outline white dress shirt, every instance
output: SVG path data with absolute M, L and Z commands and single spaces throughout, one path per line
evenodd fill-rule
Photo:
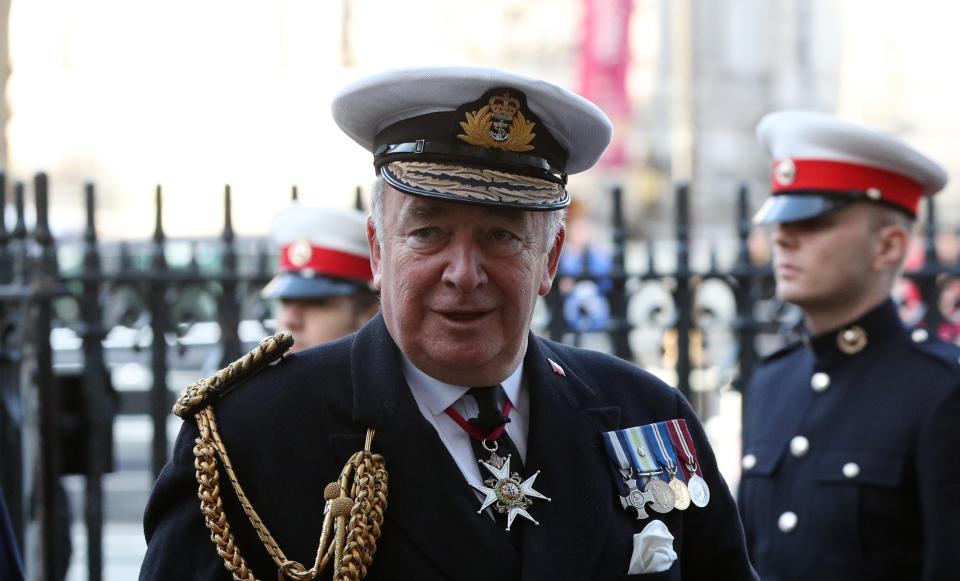
M 472 397 L 463 397 L 471 386 L 457 386 L 438 381 L 415 367 L 407 357 L 403 355 L 403 373 L 418 407 L 425 418 L 436 430 L 441 440 L 455 461 L 468 483 L 483 486 L 483 480 L 491 476 L 485 469 L 482 473 L 470 443 L 470 437 L 462 427 L 444 412 L 451 405 L 463 418 L 475 417 L 478 412 L 476 403 Z M 529 419 L 529 398 L 523 377 L 522 360 L 520 366 L 501 384 L 511 404 L 510 422 L 506 424 L 506 430 L 524 461 L 526 460 L 527 430 Z

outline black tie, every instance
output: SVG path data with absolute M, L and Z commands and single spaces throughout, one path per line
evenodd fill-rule
M 485 435 L 489 434 L 510 421 L 502 412 L 507 399 L 503 387 L 499 384 L 495 386 L 472 388 L 466 393 L 476 401 L 478 408 L 478 416 L 468 419 L 468 423 Z M 513 441 L 504 429 L 495 441 L 497 446 L 496 455 L 506 458 L 510 454 L 510 471 L 523 475 L 523 464 L 522 459 Z M 485 461 L 490 457 L 490 453 L 479 440 L 471 437 L 471 443 L 477 459 Z M 493 447 L 494 442 L 489 440 L 485 443 L 489 449 Z M 485 470 L 480 470 L 485 479 L 488 475 Z

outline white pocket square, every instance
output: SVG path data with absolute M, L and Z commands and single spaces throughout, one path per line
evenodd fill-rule
M 658 520 L 653 520 L 639 533 L 633 535 L 633 552 L 630 560 L 628 574 L 640 574 L 662 572 L 668 570 L 676 559 L 677 555 L 673 548 L 674 537 L 663 522 Z

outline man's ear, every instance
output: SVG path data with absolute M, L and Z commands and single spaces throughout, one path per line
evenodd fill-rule
M 881 228 L 877 235 L 877 248 L 873 260 L 873 268 L 878 271 L 895 270 L 899 268 L 908 249 L 910 241 L 910 232 L 901 225 L 889 225 Z
M 558 232 L 552 248 L 548 251 L 548 267 L 545 272 L 540 287 L 539 292 L 540 296 L 546 295 L 552 286 L 559 264 L 559 259 L 565 238 L 565 228 L 561 228 Z
M 381 254 L 380 245 L 376 231 L 373 225 L 373 218 L 368 216 L 367 225 L 367 237 L 370 254 L 370 261 L 373 278 L 373 284 L 377 290 L 381 290 L 381 283 L 382 279 L 380 265 L 381 267 Z

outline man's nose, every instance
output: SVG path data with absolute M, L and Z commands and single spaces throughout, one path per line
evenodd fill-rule
M 779 223 L 774 228 L 771 239 L 773 244 L 777 246 L 784 247 L 792 246 L 796 242 L 795 230 L 790 223 Z
M 443 283 L 463 291 L 472 291 L 486 283 L 487 279 L 484 263 L 484 257 L 482 252 L 473 242 L 463 241 L 451 245 L 447 250 L 448 255 L 443 274 Z

